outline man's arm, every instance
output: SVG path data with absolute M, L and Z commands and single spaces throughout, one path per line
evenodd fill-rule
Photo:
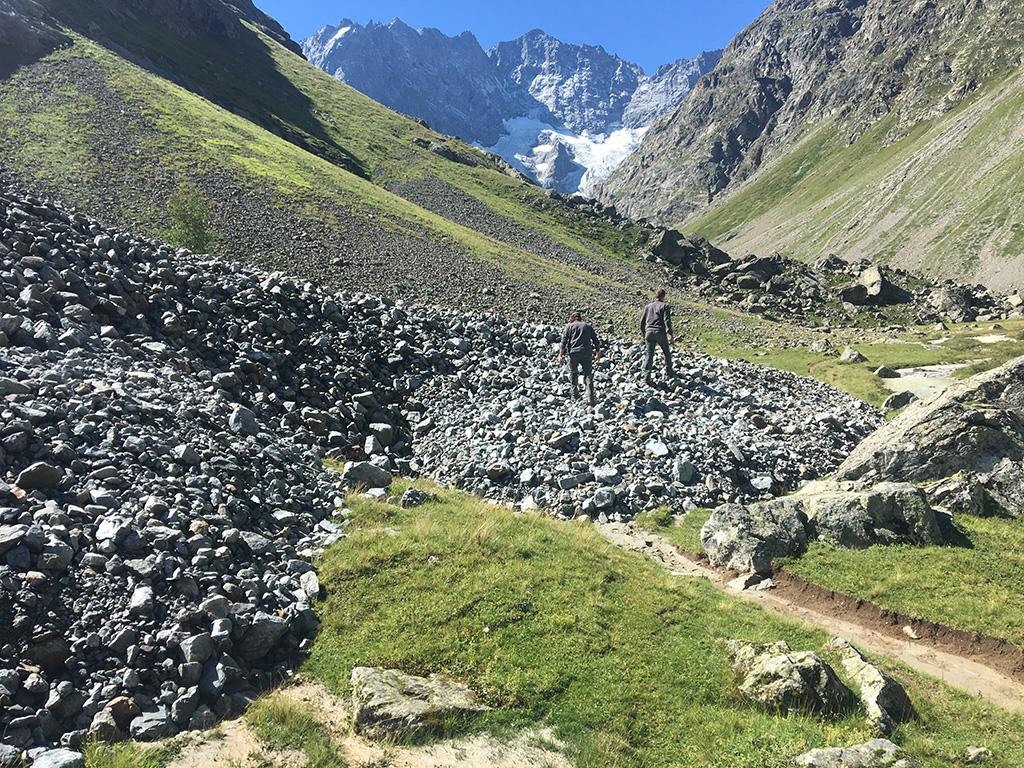
M 559 353 L 559 364 L 561 364 L 564 358 L 569 340 L 569 326 L 567 325 L 563 332 L 561 342 Z
M 647 309 L 648 308 L 644 307 L 641 313 L 640 320 L 640 332 L 641 336 L 645 335 L 646 330 L 647 316 Z
M 594 330 L 592 326 L 590 330 L 592 338 L 592 344 L 594 352 L 594 359 L 599 360 L 601 356 L 601 343 L 595 329 Z
M 665 311 L 665 317 L 667 333 L 670 343 L 674 341 L 674 334 L 673 329 L 671 307 L 666 304 Z

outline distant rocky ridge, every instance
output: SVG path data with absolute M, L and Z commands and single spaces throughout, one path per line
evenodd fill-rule
M 830 3 L 778 0 L 729 44 L 714 72 L 696 85 L 682 108 L 650 130 L 639 147 L 595 192 L 631 217 L 647 217 L 666 225 L 702 224 L 701 217 L 724 213 L 701 231 L 721 242 L 736 239 L 749 248 L 798 246 L 809 260 L 832 250 L 848 258 L 876 258 L 881 251 L 903 267 L 927 266 L 942 276 L 996 277 L 998 260 L 1016 259 L 1015 270 L 1019 274 L 1019 247 L 1009 245 L 1018 217 L 1013 186 L 993 171 L 1020 156 L 1020 142 L 996 117 L 1003 109 L 1016 110 L 1017 83 L 987 89 L 992 79 L 1015 71 L 1024 55 L 1024 14 L 1013 0 L 985 2 L 906 2 L 902 0 L 839 0 Z M 905 153 L 882 153 L 908 139 Z M 991 281 L 1002 286 L 1010 282 L 1004 273 Z M 841 176 L 830 175 L 829 168 L 844 167 Z M 957 183 L 945 184 L 945 174 L 955 175 Z M 755 186 L 767 174 L 772 183 Z M 983 263 L 991 250 L 994 263 Z M 994 153 L 1005 156 L 988 164 Z
M 801 139 L 809 123 L 834 118 L 850 142 L 887 115 L 896 115 L 887 140 L 898 141 L 920 120 L 949 110 L 979 88 L 987 77 L 1020 60 L 1024 44 L 1012 34 L 1022 21 L 1018 4 L 1005 0 L 988 3 L 904 2 L 900 0 L 842 0 L 826 5 L 799 0 L 779 0 L 736 37 L 725 50 L 715 74 L 695 89 L 685 108 L 648 136 L 641 149 L 606 186 L 604 194 L 621 202 L 625 211 L 678 223 L 690 213 L 729 192 Z
M 639 67 L 597 46 L 566 44 L 537 29 L 485 52 L 469 31 L 450 38 L 434 28 L 415 29 L 397 19 L 387 24 L 371 23 L 364 26 L 348 20 L 324 27 L 301 44 L 311 63 L 393 109 L 425 120 L 432 128 L 492 149 L 543 185 L 570 193 L 587 188 L 621 161 L 653 122 L 677 107 L 700 77 L 717 63 L 720 52 L 705 53 L 693 59 L 681 59 L 649 76 Z

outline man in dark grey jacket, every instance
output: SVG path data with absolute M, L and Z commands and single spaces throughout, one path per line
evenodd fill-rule
M 671 312 L 671 308 L 665 301 L 666 294 L 664 289 L 660 289 L 656 292 L 655 300 L 648 304 L 644 309 L 640 319 L 640 331 L 645 340 L 646 346 L 646 356 L 644 370 L 646 383 L 653 384 L 651 376 L 654 364 L 655 349 L 660 347 L 665 358 L 666 374 L 668 379 L 674 378 L 671 348 L 670 346 L 674 341 Z
M 600 358 L 600 343 L 592 324 L 583 320 L 580 312 L 574 312 L 563 333 L 559 355 L 559 365 L 563 363 L 567 355 L 569 360 L 570 378 L 573 399 L 579 399 L 579 374 L 581 370 L 588 393 L 589 402 L 592 407 L 596 404 L 593 376 L 593 363 Z

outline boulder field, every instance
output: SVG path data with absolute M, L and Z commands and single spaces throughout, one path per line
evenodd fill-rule
M 639 344 L 612 342 L 597 375 L 601 402 L 593 412 L 569 400 L 565 372 L 555 362 L 559 329 L 502 318 L 420 307 L 369 296 L 330 292 L 279 274 L 267 274 L 108 228 L 61 206 L 0 186 L 0 624 L 0 754 L 59 761 L 88 740 L 158 739 L 240 711 L 262 689 L 288 674 L 318 625 L 311 607 L 320 590 L 313 559 L 346 529 L 345 493 L 386 483 L 396 474 L 422 474 L 493 498 L 542 508 L 556 515 L 628 519 L 643 509 L 766 499 L 835 469 L 857 442 L 881 422 L 877 411 L 814 381 L 753 366 L 680 353 L 679 377 L 654 390 L 639 383 Z M 325 458 L 348 463 L 343 475 L 325 466 Z

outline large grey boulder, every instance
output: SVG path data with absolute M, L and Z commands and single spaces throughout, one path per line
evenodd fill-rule
M 748 507 L 737 505 L 726 505 L 716 510 L 702 528 L 700 536 L 702 545 L 712 565 L 742 572 L 754 571 L 763 573 L 770 571 L 772 561 L 776 558 L 799 555 L 807 548 L 807 532 L 795 509 L 786 503 L 774 504 L 754 504 Z
M 795 652 L 784 642 L 761 645 L 736 640 L 726 643 L 732 668 L 741 678 L 739 690 L 749 700 L 763 709 L 786 714 L 793 713 L 818 714 L 829 717 L 839 717 L 857 705 L 855 696 L 842 682 L 831 667 L 816 654 L 809 651 Z
M 882 735 L 889 735 L 898 724 L 909 721 L 914 715 L 914 709 L 907 693 L 903 686 L 872 663 L 846 640 L 838 637 L 829 642 L 829 648 L 839 654 L 844 671 L 859 689 L 861 701 L 870 724 Z
M 869 484 L 887 481 L 931 483 L 962 473 L 968 474 L 991 496 L 991 505 L 1012 516 L 1024 516 L 1024 497 L 1011 490 L 1024 485 L 1024 359 L 1018 358 L 1001 367 L 952 385 L 934 399 L 912 405 L 898 417 L 862 441 L 841 465 L 836 474 L 837 479 Z
M 803 554 L 810 541 L 823 540 L 842 548 L 863 548 L 876 544 L 902 543 L 921 546 L 944 543 L 944 538 L 935 513 L 920 490 L 907 483 L 883 483 L 869 489 L 860 489 L 855 484 L 821 481 L 807 485 L 796 494 L 745 506 L 727 505 L 716 510 L 701 529 L 701 543 L 712 565 L 742 572 L 769 573 L 773 559 Z
M 883 305 L 907 302 L 911 297 L 906 291 L 893 284 L 889 279 L 882 268 L 875 266 L 870 266 L 862 271 L 854 282 L 840 290 L 840 297 L 842 301 L 858 306 L 869 305 Z
M 468 687 L 436 676 L 426 678 L 406 674 L 396 670 L 356 667 L 351 672 L 353 720 L 356 731 L 374 739 L 393 739 L 425 732 L 437 731 L 454 718 L 470 716 L 489 710 Z
M 795 758 L 793 762 L 799 768 L 920 768 L 920 764 L 892 742 L 884 739 L 874 739 L 863 744 L 841 748 L 815 749 Z
M 369 462 L 349 462 L 344 469 L 342 476 L 343 481 L 354 486 L 370 488 L 387 488 L 391 483 L 393 478 L 390 472 Z
M 821 481 L 807 486 L 787 501 L 798 505 L 798 512 L 807 519 L 811 538 L 827 541 L 835 546 L 847 548 L 864 548 L 876 544 L 907 544 L 919 546 L 943 544 L 944 540 L 936 515 L 922 492 L 910 483 L 883 483 L 861 490 L 849 484 Z

